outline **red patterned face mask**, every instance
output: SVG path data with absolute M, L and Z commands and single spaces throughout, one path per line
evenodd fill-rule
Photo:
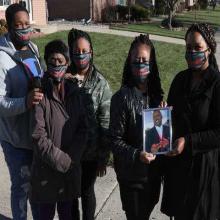
M 199 69 L 204 65 L 207 60 L 207 58 L 205 52 L 209 49 L 207 49 L 203 51 L 186 51 L 185 57 L 188 64 L 189 68 L 195 69 Z
M 17 43 L 18 43 L 23 46 L 25 46 L 29 44 L 30 40 L 30 36 L 32 32 L 32 28 L 30 27 L 22 29 L 14 29 L 12 30 L 12 34 L 14 37 Z

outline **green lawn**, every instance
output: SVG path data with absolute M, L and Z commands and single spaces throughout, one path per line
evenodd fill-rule
M 182 22 L 183 22 L 184 26 L 188 27 L 191 24 L 197 22 L 205 22 L 211 24 L 215 29 L 219 28 L 220 24 L 220 6 L 217 6 L 214 12 L 212 9 L 192 11 L 181 13 L 176 16 L 176 19 Z M 132 24 L 122 25 L 112 26 L 111 28 L 113 29 L 126 30 L 145 33 L 154 34 L 165 36 L 180 38 L 184 38 L 185 32 L 186 31 L 173 31 L 166 29 L 160 27 L 160 22 L 152 22 L 154 23 L 136 24 Z
M 214 28 L 219 28 L 220 24 L 220 6 L 213 11 L 214 10 L 210 9 L 197 11 L 193 11 L 182 13 L 177 16 L 177 19 L 182 21 L 183 22 L 187 24 L 190 24 L 194 22 L 203 22 L 211 24 Z
M 127 55 L 132 38 L 123 37 L 111 35 L 103 34 L 91 33 L 92 40 L 94 45 L 94 61 L 97 67 L 103 74 L 109 82 L 114 92 L 120 87 L 123 66 Z M 166 94 L 173 78 L 176 73 L 185 68 L 184 51 L 184 46 L 165 43 L 155 42 L 155 44 L 157 55 L 160 73 L 161 74 L 162 84 Z M 67 32 L 59 32 L 40 38 L 34 40 L 40 48 L 41 55 L 43 55 L 44 45 L 51 40 L 58 38 L 66 41 L 67 37 Z
M 111 29 L 122 30 L 131 31 L 136 32 L 153 34 L 158 35 L 171 37 L 180 38 L 184 38 L 185 32 L 186 31 L 172 31 L 165 28 L 162 28 L 160 23 L 159 22 L 155 22 L 153 23 L 133 24 L 119 25 L 115 26 L 111 26 Z

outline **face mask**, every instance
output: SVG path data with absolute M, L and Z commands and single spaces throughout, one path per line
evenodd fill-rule
M 186 51 L 185 58 L 188 64 L 189 68 L 197 70 L 202 68 L 201 67 L 205 64 L 205 63 L 207 60 L 206 54 L 205 53 L 208 49 L 204 51 L 195 51 L 197 52 L 190 51 Z
M 14 38 L 19 45 L 24 46 L 28 45 L 30 41 L 30 35 L 32 31 L 32 28 L 30 27 L 23 29 L 14 29 L 13 28 L 12 33 L 14 37 Z
M 91 53 L 89 52 L 90 53 L 78 54 L 73 54 L 73 60 L 77 68 L 77 69 L 82 70 L 86 69 L 90 63 L 91 57 Z
M 148 76 L 150 72 L 150 66 L 149 62 L 140 63 L 138 62 L 136 63 L 132 63 L 132 72 L 134 79 L 137 84 L 141 84 L 145 83 Z
M 54 82 L 60 83 L 63 79 L 67 69 L 67 66 L 66 65 L 62 65 L 56 66 L 52 64 L 48 64 L 47 69 L 48 74 L 56 81 Z

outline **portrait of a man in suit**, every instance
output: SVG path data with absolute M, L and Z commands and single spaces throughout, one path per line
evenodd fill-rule
M 163 117 L 160 110 L 154 110 L 153 113 L 153 120 L 154 126 L 145 132 L 145 143 L 146 151 L 149 152 L 155 153 L 155 154 L 159 152 L 165 152 L 169 151 L 170 143 L 170 129 L 166 122 L 166 124 L 162 124 L 162 121 Z

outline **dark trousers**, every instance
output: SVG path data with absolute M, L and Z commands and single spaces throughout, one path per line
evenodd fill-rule
M 53 220 L 55 215 L 56 208 L 57 206 L 58 217 L 59 215 L 59 220 L 72 220 L 72 212 L 71 214 L 72 208 L 72 202 L 71 202 L 67 201 L 69 202 L 65 202 L 49 203 L 42 203 L 38 205 L 39 209 L 39 220 Z
M 82 177 L 81 184 L 82 182 L 81 190 L 81 194 L 82 210 L 83 220 L 94 220 L 95 211 L 96 207 L 96 200 L 94 188 L 95 183 L 96 179 L 97 163 L 98 162 L 92 161 L 84 161 L 86 162 L 82 162 Z M 72 218 L 74 220 L 79 220 L 80 218 L 79 207 L 79 203 L 78 199 L 74 199 L 73 201 Z
M 154 207 L 157 203 L 159 199 L 160 191 L 160 181 L 156 181 L 155 185 L 145 184 L 139 184 L 131 186 L 128 186 L 124 184 L 119 183 L 120 189 L 120 193 L 122 204 L 123 209 L 125 212 L 127 219 L 128 220 L 145 220 L 149 219 L 150 215 L 153 210 Z

